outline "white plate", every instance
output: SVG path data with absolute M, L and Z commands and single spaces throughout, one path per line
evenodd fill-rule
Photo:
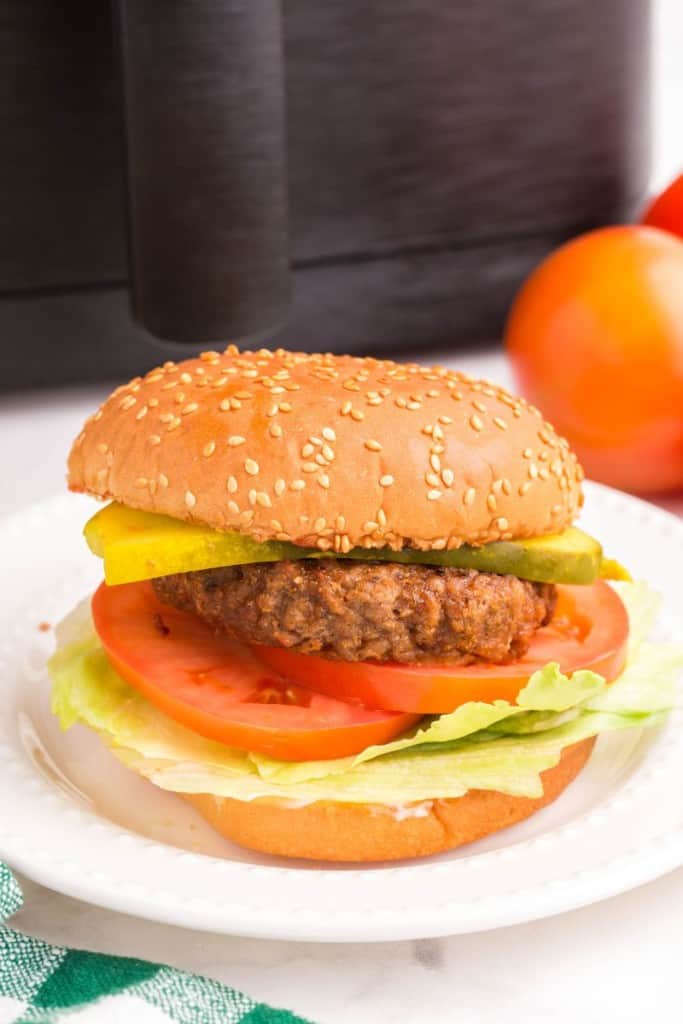
M 683 863 L 683 712 L 679 707 L 662 729 L 601 737 L 584 772 L 557 802 L 528 821 L 452 854 L 390 866 L 333 868 L 254 855 L 221 839 L 182 801 L 131 774 L 106 751 L 95 736 L 79 726 L 62 735 L 49 712 L 44 660 L 54 643 L 51 631 L 40 631 L 40 623 L 53 624 L 97 583 L 101 567 L 86 551 L 80 528 L 92 509 L 90 500 L 64 495 L 4 521 L 0 530 L 0 555 L 4 584 L 0 602 L 0 677 L 3 689 L 0 717 L 0 857 L 35 880 L 61 892 L 109 908 L 170 923 L 231 934 L 305 940 L 362 941 L 416 938 L 487 929 L 542 917 L 600 900 L 655 878 Z M 683 522 L 647 504 L 596 485 L 588 485 L 584 526 L 602 538 L 609 553 L 629 564 L 635 575 L 648 578 L 666 598 L 661 636 L 675 636 L 683 607 Z

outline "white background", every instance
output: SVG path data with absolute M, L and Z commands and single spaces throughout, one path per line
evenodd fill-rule
M 652 884 L 599 905 L 543 921 L 487 933 L 447 939 L 360 946 L 317 945 L 225 938 L 136 920 L 61 897 L 24 880 L 25 908 L 14 919 L 15 926 L 54 942 L 162 961 L 219 978 L 275 1005 L 285 1005 L 324 1024 L 399 1022 L 406 1024 L 439 1020 L 478 1024 L 525 1024 L 551 1020 L 560 1024 L 644 1021 L 656 1016 L 659 1024 L 683 1020 L 681 961 L 683 950 L 683 873 L 683 868 Z M 82 421 L 104 392 L 92 389 L 6 398 L 0 401 L 0 435 L 3 439 L 0 515 L 63 489 L 64 456 Z M 655 57 L 655 155 L 653 187 L 661 186 L 683 167 L 683 0 L 658 0 Z M 486 356 L 457 361 L 467 369 L 506 380 L 502 356 Z M 670 504 L 683 512 L 683 498 Z

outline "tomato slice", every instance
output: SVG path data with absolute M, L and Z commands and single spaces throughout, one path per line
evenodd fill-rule
M 274 647 L 254 647 L 261 659 L 283 675 L 321 693 L 333 694 L 339 699 L 388 710 L 427 713 L 446 713 L 469 701 L 491 701 L 503 699 L 513 702 L 534 671 L 553 661 L 559 662 L 562 671 L 567 675 L 579 669 L 591 669 L 611 681 L 621 672 L 625 662 L 629 627 L 626 610 L 617 593 L 602 580 L 587 586 L 558 586 L 558 604 L 551 624 L 537 631 L 525 656 L 507 665 L 475 664 L 467 666 L 449 665 L 446 661 L 414 664 L 333 661 Z
M 341 757 L 356 753 L 373 744 L 386 742 L 411 726 L 420 716 L 368 709 L 325 696 L 291 682 L 259 659 L 248 647 L 219 637 L 196 616 L 160 604 L 149 581 L 109 587 L 102 583 L 91 600 L 95 628 L 112 664 L 122 677 L 164 713 L 195 732 L 228 745 L 286 760 L 311 760 Z

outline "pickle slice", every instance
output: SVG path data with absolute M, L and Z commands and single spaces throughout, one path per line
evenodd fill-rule
M 490 543 L 481 547 L 464 546 L 450 551 L 428 551 L 355 548 L 346 555 L 334 555 L 284 542 L 272 541 L 261 543 L 239 532 L 219 532 L 205 526 L 185 523 L 167 516 L 132 509 L 113 502 L 89 520 L 84 531 L 90 550 L 104 560 L 105 577 L 108 584 L 126 583 L 171 574 L 241 564 L 313 557 L 333 557 L 474 569 L 499 574 L 511 574 L 531 581 L 576 584 L 589 584 L 599 577 L 624 578 L 622 567 L 610 560 L 603 560 L 600 542 L 573 526 L 557 535 Z

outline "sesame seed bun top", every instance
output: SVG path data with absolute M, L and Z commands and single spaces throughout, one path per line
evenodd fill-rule
M 232 345 L 223 353 L 209 352 L 177 364 L 171 361 L 117 389 L 87 422 L 69 454 L 68 477 L 70 489 L 223 530 L 240 530 L 260 540 L 279 539 L 346 553 L 352 546 L 442 548 L 559 532 L 572 522 L 582 502 L 582 470 L 567 444 L 531 405 L 496 386 L 448 369 L 345 356 L 261 351 L 241 353 Z

